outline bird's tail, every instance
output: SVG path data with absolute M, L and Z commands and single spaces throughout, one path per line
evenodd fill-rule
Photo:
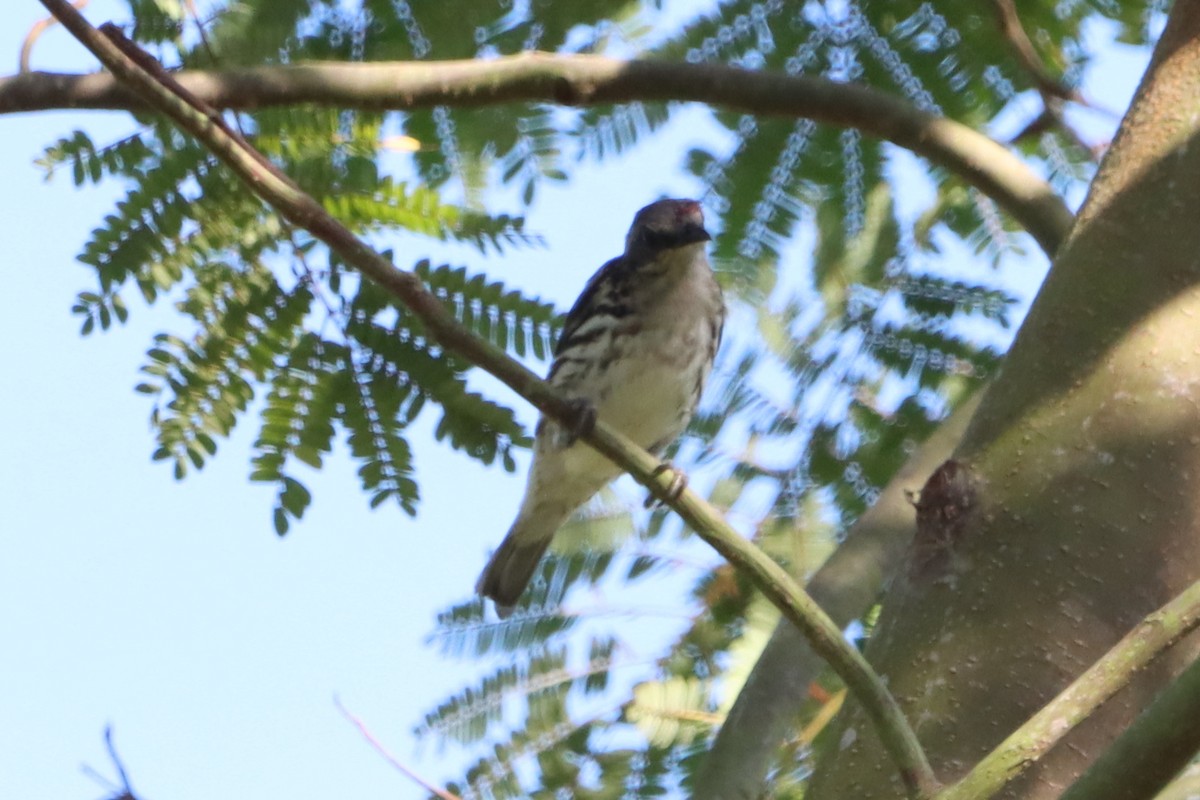
M 503 619 L 510 614 L 531 580 L 556 531 L 565 521 L 569 514 L 555 510 L 552 514 L 543 510 L 528 514 L 521 512 L 506 536 L 492 556 L 476 584 L 477 593 L 494 601 L 498 615 Z

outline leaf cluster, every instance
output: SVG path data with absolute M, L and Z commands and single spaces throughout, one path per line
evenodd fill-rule
M 208 154 L 155 122 L 113 145 L 97 146 L 81 131 L 49 148 L 41 161 L 49 172 L 68 166 L 77 182 L 116 178 L 130 185 L 125 196 L 94 232 L 79 259 L 96 271 L 97 287 L 80 292 L 73 308 L 85 335 L 128 319 L 131 286 L 147 306 L 168 298 L 188 327 L 154 336 L 137 390 L 154 400 L 150 418 L 159 443 L 152 457 L 171 463 L 178 479 L 202 466 L 248 411 L 261 414 L 250 478 L 275 485 L 274 525 L 281 535 L 307 509 L 312 497 L 294 466 L 320 469 L 340 429 L 372 508 L 392 499 L 411 515 L 419 498 L 407 428 L 427 405 L 441 411 L 435 435 L 474 459 L 515 469 L 512 451 L 528 442 L 512 411 L 467 388 L 470 365 L 450 358 L 425 337 L 418 324 L 383 292 L 351 275 L 315 241 L 266 210 Z M 336 115 L 272 113 L 255 118 L 256 141 L 263 151 L 294 172 L 350 225 L 365 234 L 398 231 L 437 241 L 455 240 L 472 245 L 482 253 L 538 244 L 518 216 L 490 214 L 442 202 L 437 192 L 382 177 L 374 161 L 380 127 L 372 118 L 343 125 Z M 473 331 L 502 347 L 545 359 L 560 324 L 555 308 L 465 269 L 421 259 L 412 267 Z M 328 145 L 334 130 L 343 138 L 343 147 L 331 160 Z

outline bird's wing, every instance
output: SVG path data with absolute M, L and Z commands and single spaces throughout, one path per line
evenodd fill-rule
M 596 330 L 589 331 L 584 323 L 604 317 L 620 318 L 627 315 L 631 310 L 627 302 L 627 276 L 636 266 L 623 255 L 606 262 L 589 280 L 584 289 L 568 313 L 554 351 L 556 363 L 568 350 L 599 334 Z M 552 365 L 551 374 L 555 371 Z

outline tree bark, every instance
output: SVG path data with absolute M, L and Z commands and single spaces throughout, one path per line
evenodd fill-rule
M 1149 68 L 1075 226 L 955 457 L 927 485 L 918 504 L 918 531 L 900 579 L 894 585 L 867 655 L 904 705 L 941 780 L 955 780 L 1150 612 L 1187 587 L 1200 573 L 1200 146 L 1200 0 L 1178 1 Z M 999 795 L 1012 798 L 1056 798 L 1198 650 L 1194 635 L 1120 693 Z M 901 796 L 890 767 L 857 709 L 852 707 L 813 783 L 812 798 L 879 798 Z

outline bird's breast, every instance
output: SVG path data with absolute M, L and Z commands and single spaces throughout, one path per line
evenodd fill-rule
M 700 262 L 703 268 L 667 287 L 650 301 L 641 313 L 629 316 L 619 325 L 612 340 L 610 357 L 599 386 L 596 405 L 600 418 L 613 425 L 645 447 L 673 439 L 684 429 L 697 403 L 701 387 L 711 366 L 721 311 L 720 295 L 707 265 Z

